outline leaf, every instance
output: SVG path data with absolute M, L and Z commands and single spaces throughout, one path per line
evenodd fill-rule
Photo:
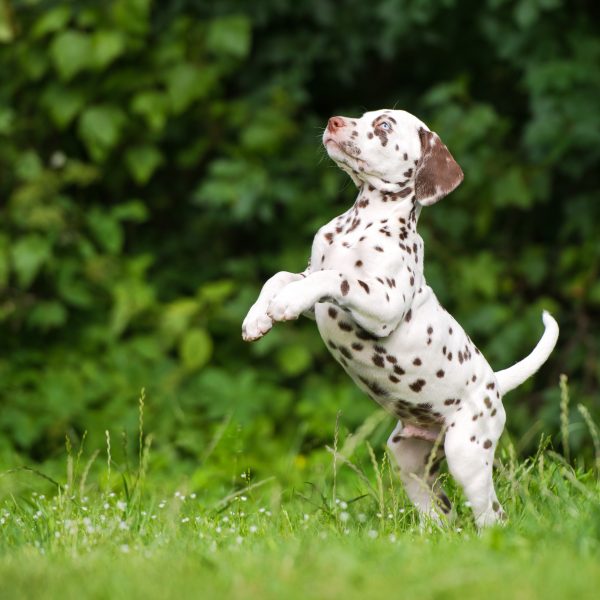
M 89 66 L 92 60 L 92 47 L 90 39 L 88 35 L 78 31 L 68 30 L 58 34 L 53 40 L 50 46 L 50 55 L 61 78 L 65 81 L 72 79 L 75 75 Z
M 112 216 L 120 221 L 129 221 L 139 223 L 146 221 L 149 215 L 149 211 L 142 200 L 130 200 L 114 207 L 111 212 Z
M 212 354 L 213 344 L 211 337 L 204 329 L 196 328 L 188 331 L 182 338 L 179 348 L 179 354 L 185 368 L 189 370 L 198 370 L 207 364 Z
M 276 355 L 277 363 L 284 373 L 289 376 L 296 376 L 308 369 L 312 362 L 312 357 L 310 351 L 303 345 L 297 344 L 293 344 L 280 349 Z
M 34 22 L 31 32 L 33 38 L 41 38 L 49 33 L 53 33 L 65 27 L 71 18 L 71 7 L 65 4 L 63 4 L 50 9 L 44 10 L 41 17 Z
M 19 284 L 22 288 L 27 289 L 31 284 L 42 267 L 51 256 L 51 249 L 50 242 L 41 236 L 32 234 L 22 237 L 13 245 L 11 250 L 13 267 L 16 273 Z
M 10 266 L 10 262 L 9 241 L 7 235 L 0 234 L 0 291 L 4 290 L 7 285 L 9 280 Z
M 19 178 L 24 181 L 32 181 L 38 179 L 43 172 L 43 165 L 41 160 L 37 153 L 31 149 L 22 153 L 16 168 L 16 173 Z
M 199 303 L 194 299 L 182 298 L 168 304 L 163 311 L 161 321 L 161 330 L 164 336 L 172 340 L 181 336 L 188 328 L 190 321 L 199 309 Z
M 63 304 L 56 301 L 45 301 L 35 305 L 29 314 L 27 321 L 32 327 L 45 331 L 62 326 L 67 321 L 67 311 Z
M 86 109 L 79 119 L 78 134 L 85 144 L 93 159 L 100 162 L 104 161 L 112 148 L 119 142 L 124 124 L 126 120 L 125 115 L 120 109 L 110 105 L 97 105 Z
M 144 118 L 149 127 L 155 131 L 159 131 L 163 129 L 167 121 L 168 116 L 169 102 L 168 98 L 164 93 L 155 91 L 145 91 L 136 95 L 133 99 L 131 105 L 132 112 Z
M 163 161 L 163 157 L 159 150 L 154 146 L 145 144 L 128 149 L 125 155 L 125 160 L 129 170 L 135 180 L 139 184 L 145 184 L 151 177 L 155 170 Z
M 113 334 L 120 335 L 126 328 L 133 318 L 151 306 L 154 301 L 154 290 L 147 284 L 143 281 L 135 279 L 128 279 L 117 284 L 113 289 L 113 296 L 114 300 L 113 311 L 111 321 L 111 330 Z
M 12 42 L 15 36 L 16 32 L 15 20 L 12 14 L 12 10 L 10 6 L 7 2 L 2 2 L 0 5 L 0 43 L 7 43 Z
M 85 102 L 85 98 L 82 92 L 70 86 L 63 86 L 56 84 L 48 87 L 43 93 L 41 99 L 43 105 L 54 122 L 60 129 L 64 129 L 74 118 L 79 113 Z
M 213 20 L 210 24 L 208 29 L 206 41 L 207 49 L 217 55 L 229 56 L 240 59 L 245 57 L 249 54 L 251 39 L 251 27 L 250 22 L 245 16 L 239 15 L 234 15 Z
M 205 67 L 201 69 L 190 63 L 181 63 L 169 70 L 165 77 L 169 99 L 172 109 L 176 113 L 180 113 L 187 109 L 192 102 L 204 97 L 210 92 L 217 80 L 216 71 L 213 67 Z
M 5 106 L 0 106 L 0 135 L 9 135 L 12 131 L 15 120 L 16 114 L 12 109 Z
M 86 219 L 89 227 L 95 238 L 106 251 L 111 254 L 118 254 L 122 248 L 124 237 L 123 229 L 119 221 L 113 216 L 97 208 L 94 208 L 88 212 Z
M 202 286 L 199 291 L 199 298 L 204 302 L 214 304 L 222 303 L 228 296 L 230 296 L 235 289 L 235 282 L 232 280 L 220 280 L 207 283 Z
M 112 30 L 97 30 L 92 37 L 92 41 L 93 65 L 96 70 L 101 70 L 110 64 L 124 52 L 126 45 L 126 38 L 120 31 Z
M 148 30 L 151 4 L 151 0 L 115 0 L 112 4 L 112 13 L 114 21 L 120 29 L 136 34 L 143 34 Z

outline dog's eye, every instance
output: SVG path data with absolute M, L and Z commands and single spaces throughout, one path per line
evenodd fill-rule
M 391 130 L 391 126 L 389 122 L 385 121 L 383 121 L 379 123 L 379 127 L 385 130 L 385 131 L 389 131 Z

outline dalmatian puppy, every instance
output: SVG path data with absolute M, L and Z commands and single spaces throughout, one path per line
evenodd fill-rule
M 243 340 L 254 341 L 265 335 L 275 323 L 295 319 L 304 314 L 315 318 L 320 334 L 333 356 L 364 392 L 399 420 L 388 441 L 408 496 L 421 513 L 437 519 L 451 507 L 433 472 L 445 454 L 450 473 L 463 488 L 479 527 L 494 524 L 505 516 L 494 489 L 492 475 L 494 453 L 506 420 L 501 396 L 527 380 L 546 360 L 557 342 L 558 324 L 548 312 L 543 313 L 545 332 L 531 354 L 508 369 L 495 372 L 456 320 L 441 306 L 423 275 L 423 241 L 416 229 L 422 207 L 432 206 L 454 190 L 463 181 L 462 171 L 436 133 L 411 114 L 397 109 L 366 112 L 361 118 L 331 117 L 323 134 L 323 143 L 331 159 L 350 176 L 360 192 L 353 206 L 320 229 L 314 239 L 309 265 L 303 273 L 280 272 L 268 280 L 243 323 Z M 439 455 L 430 457 L 435 444 Z

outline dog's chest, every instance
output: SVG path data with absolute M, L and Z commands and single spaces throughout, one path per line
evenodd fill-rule
M 314 238 L 311 256 L 311 266 L 312 270 L 333 269 L 341 269 L 360 278 L 394 271 L 400 261 L 405 259 L 400 247 L 404 235 L 402 225 L 393 218 L 382 213 L 365 215 L 354 209 L 336 218 L 319 230 Z

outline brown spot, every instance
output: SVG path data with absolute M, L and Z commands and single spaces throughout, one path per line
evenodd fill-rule
M 484 400 L 484 403 L 488 409 L 491 409 L 492 405 L 492 403 L 489 397 L 486 396 Z
M 413 361 L 413 365 L 418 366 L 420 366 L 422 363 L 421 359 L 417 357 Z
M 330 341 L 328 341 L 328 344 L 331 349 L 336 350 L 337 348 L 337 347 L 334 342 Z
M 486 388 L 491 390 L 495 388 L 495 383 L 493 382 L 491 382 L 486 385 Z
M 444 404 L 448 406 L 454 404 L 455 400 L 453 399 L 446 399 L 444 402 Z
M 396 373 L 397 375 L 401 375 L 405 374 L 405 373 L 404 369 L 397 365 L 396 364 L 393 368 L 395 374 Z
M 408 322 L 411 320 L 412 315 L 412 311 L 413 310 L 409 309 L 405 316 L 405 321 Z
M 375 352 L 382 354 L 386 354 L 387 353 L 386 348 L 380 345 L 374 345 L 374 348 Z
M 430 326 L 427 328 L 427 332 L 430 336 L 433 332 L 433 330 L 432 326 Z
M 478 415 L 476 413 L 472 418 L 473 421 L 476 421 L 478 419 Z
M 452 361 L 452 352 L 449 352 L 447 355 L 447 359 L 450 361 Z
M 335 319 L 336 318 L 338 313 L 336 309 L 333 307 L 329 307 L 328 312 L 329 316 L 333 319 Z
M 339 348 L 338 348 L 341 354 L 345 357 L 349 359 L 352 359 L 352 355 L 350 351 L 345 347 L 343 346 L 339 346 Z
M 492 444 L 491 440 L 487 439 L 483 444 L 483 448 L 485 449 L 489 449 L 492 445 Z
M 351 344 L 351 346 L 355 351 L 359 351 L 363 350 L 364 346 L 362 344 L 355 342 Z
M 360 280 L 358 280 L 358 284 L 364 289 L 367 294 L 370 294 L 370 289 L 367 283 L 364 282 Z
M 359 261 L 356 261 L 355 266 L 357 267 L 361 267 L 363 266 L 363 262 L 361 260 L 357 260 Z
M 471 436 L 470 440 L 471 442 L 475 442 L 475 438 L 476 440 L 475 436 Z
M 358 338 L 362 340 L 374 340 L 378 339 L 377 337 L 363 329 L 358 329 L 356 332 L 357 339 Z
M 436 372 L 436 376 L 439 378 L 443 378 L 445 374 L 444 370 L 441 369 Z
M 421 391 L 422 388 L 426 385 L 426 381 L 422 379 L 418 379 L 409 385 L 410 389 L 417 393 Z
M 343 280 L 340 287 L 342 295 L 345 296 L 348 294 L 350 286 L 347 280 Z
M 372 360 L 375 365 L 382 368 L 384 367 L 384 359 L 381 355 L 377 354 L 373 354 L 372 356 Z
M 370 382 L 367 384 L 369 388 L 374 394 L 383 396 L 387 394 L 386 390 L 380 386 L 377 382 Z
M 399 435 L 397 435 L 393 437 L 392 440 L 393 443 L 397 443 L 401 441 L 402 437 Z
M 492 506 L 494 512 L 498 512 L 500 510 L 500 506 L 498 502 L 497 501 L 493 501 Z
M 477 379 L 476 375 L 474 374 L 473 373 L 471 380 L 473 381 L 471 382 L 475 382 Z
M 397 359 L 395 356 L 387 354 L 386 358 L 388 361 L 389 362 L 393 364 L 397 363 Z
M 338 323 L 338 327 L 342 330 L 348 332 L 352 331 L 353 329 L 351 324 L 347 322 L 341 321 L 339 322 Z
M 389 375 L 389 380 L 393 382 L 393 383 L 397 383 L 401 380 L 400 379 L 393 375 Z
M 374 249 L 379 252 L 384 252 L 383 248 L 379 246 L 375 246 Z
M 494 408 L 491 413 L 491 417 L 494 417 L 497 413 L 497 409 L 495 408 Z

